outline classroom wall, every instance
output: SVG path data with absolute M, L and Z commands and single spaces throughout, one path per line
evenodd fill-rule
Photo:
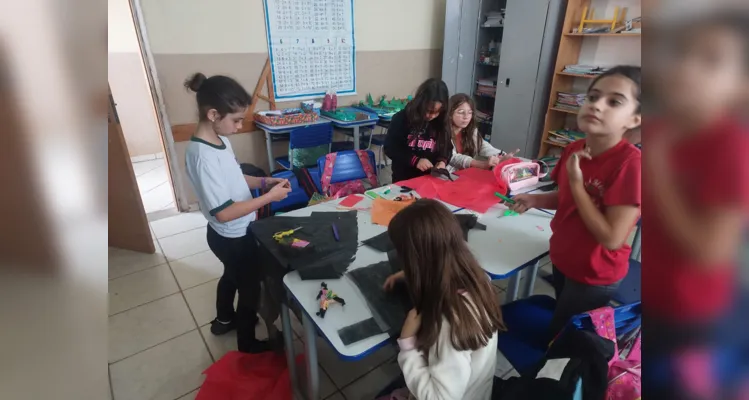
M 152 99 L 139 48 L 128 0 L 108 0 L 108 78 L 113 97 L 117 105 L 117 110 L 130 157 L 159 153 L 163 151 L 159 130 Z
M 207 75 L 222 74 L 234 77 L 250 91 L 254 90 L 268 54 L 263 4 L 262 0 L 216 0 L 209 2 L 198 0 L 141 0 L 142 9 L 169 120 L 172 125 L 197 122 L 194 95 L 184 90 L 183 81 L 193 72 L 202 72 Z M 339 104 L 362 100 L 369 91 L 374 95 L 404 96 L 413 93 L 418 85 L 428 77 L 441 77 L 441 71 L 445 0 L 388 0 L 368 1 L 354 0 L 356 53 L 357 95 L 341 97 Z M 267 165 L 264 135 L 260 131 L 231 136 L 231 141 L 239 161 L 252 163 L 266 169 Z M 179 168 L 184 172 L 184 153 L 188 142 L 176 142 L 176 149 L 179 159 Z M 285 143 L 277 143 L 273 150 L 276 156 L 284 154 L 288 150 Z M 192 204 L 196 199 L 188 183 L 187 201 Z M 299 105 L 295 103 L 277 103 L 280 108 Z M 268 109 L 262 100 L 256 110 Z

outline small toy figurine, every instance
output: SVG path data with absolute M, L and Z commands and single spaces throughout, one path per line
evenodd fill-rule
M 337 295 L 332 290 L 328 289 L 327 284 L 324 282 L 321 283 L 321 288 L 316 298 L 319 302 L 319 311 L 315 314 L 323 318 L 324 318 L 326 312 L 329 305 L 330 301 L 335 301 L 339 303 L 343 306 L 345 306 L 345 300 Z

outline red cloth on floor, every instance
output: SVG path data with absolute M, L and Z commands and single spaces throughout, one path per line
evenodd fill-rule
M 263 400 L 267 399 L 282 400 L 292 400 L 293 396 L 285 355 L 283 353 L 267 352 L 256 354 L 250 354 L 233 351 L 228 353 L 204 371 L 206 378 L 195 400 Z M 303 356 L 297 357 L 297 365 Z
M 484 214 L 490 208 L 501 200 L 493 194 L 497 192 L 507 194 L 507 185 L 503 182 L 498 182 L 492 171 L 475 168 L 469 168 L 455 172 L 460 178 L 455 181 L 448 181 L 433 177 L 429 175 L 395 183 L 400 186 L 407 186 L 412 188 L 423 198 L 438 199 L 455 206 L 467 208 Z

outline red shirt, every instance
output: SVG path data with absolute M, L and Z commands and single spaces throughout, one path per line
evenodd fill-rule
M 612 284 L 620 280 L 627 274 L 631 249 L 627 244 L 612 252 L 601 245 L 587 228 L 578 212 L 577 206 L 571 192 L 566 166 L 567 159 L 571 154 L 584 148 L 586 140 L 580 140 L 566 146 L 558 163 L 552 174 L 552 179 L 558 183 L 558 207 L 555 217 L 551 220 L 550 258 L 553 264 L 567 277 L 579 282 L 591 285 L 605 285 Z M 610 206 L 631 205 L 639 206 L 641 202 L 641 152 L 634 146 L 623 140 L 615 146 L 590 160 L 580 158 L 580 164 L 586 190 L 602 213 Z
M 681 245 L 672 239 L 672 235 L 661 219 L 657 207 L 649 206 L 643 211 L 643 251 L 645 259 L 642 272 L 642 299 L 648 310 L 658 317 L 687 322 L 717 317 L 729 306 L 735 287 L 736 264 L 705 265 L 691 258 Z M 677 144 L 669 153 L 670 162 L 676 181 L 677 189 L 690 208 L 695 211 L 707 208 L 732 208 L 741 207 L 749 211 L 749 132 L 734 121 L 723 121 Z M 646 202 L 652 204 L 649 186 L 660 183 L 647 179 L 644 191 Z M 653 127 L 648 130 L 648 135 L 656 135 L 663 130 Z

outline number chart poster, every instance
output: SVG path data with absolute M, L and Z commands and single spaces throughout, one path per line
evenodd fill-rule
M 275 100 L 309 99 L 323 96 L 327 90 L 333 90 L 339 95 L 351 95 L 356 93 L 354 24 L 353 15 L 353 0 L 265 0 L 266 28 L 272 72 Z

